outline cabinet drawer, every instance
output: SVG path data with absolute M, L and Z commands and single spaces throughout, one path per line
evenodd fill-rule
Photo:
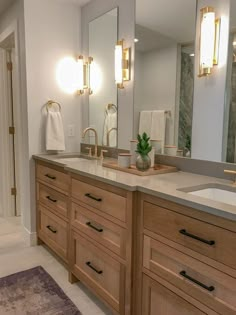
M 52 168 L 39 164 L 37 164 L 36 170 L 37 178 L 40 180 L 44 181 L 44 182 L 49 184 L 55 186 L 55 188 L 59 188 L 62 192 L 67 193 L 68 193 L 69 189 L 69 183 L 70 183 L 68 175 L 62 172 L 56 170 Z
M 144 228 L 163 236 L 208 257 L 236 269 L 236 233 L 224 229 L 199 220 L 192 218 L 147 202 L 144 202 L 143 207 L 143 222 Z
M 106 247 L 108 249 L 120 256 L 125 258 L 125 248 L 126 250 L 125 236 L 126 230 L 119 226 L 101 217 L 79 205 L 72 203 L 72 207 L 71 222 L 72 226 L 78 229 Z
M 202 315 L 208 313 L 203 312 L 190 303 L 167 288 L 159 283 L 144 275 L 143 278 L 143 283 L 142 306 L 142 315 Z
M 96 247 L 90 242 L 85 239 L 74 232 L 72 232 L 72 237 L 71 244 L 73 244 L 72 252 L 74 256 L 72 259 L 73 264 L 72 266 L 72 271 L 80 280 L 84 282 L 109 304 L 115 310 L 120 314 L 124 314 L 121 308 L 125 304 L 122 302 L 124 297 L 123 295 L 125 290 L 124 273 L 124 269 L 120 263 L 115 260 L 105 253 L 100 250 Z
M 68 237 L 67 239 L 68 226 L 66 222 L 55 215 L 41 206 L 39 206 L 38 213 L 39 218 L 37 219 L 39 220 L 38 225 L 38 236 L 53 250 L 64 260 L 67 261 L 67 247 Z
M 38 201 L 45 206 L 49 207 L 55 211 L 59 214 L 65 217 L 68 217 L 68 197 L 52 189 L 47 186 L 40 184 L 39 183 L 38 190 Z
M 205 304 L 209 307 L 223 314 L 231 315 L 236 314 L 236 279 L 227 275 L 222 272 L 191 257 L 181 252 L 158 241 L 154 240 L 149 237 L 144 235 L 144 243 L 143 250 L 144 254 L 143 259 L 143 266 L 178 287 L 183 291 Z
M 72 179 L 72 197 L 76 198 L 84 203 L 93 207 L 123 222 L 126 222 L 126 198 L 116 194 L 94 186 L 74 179 Z

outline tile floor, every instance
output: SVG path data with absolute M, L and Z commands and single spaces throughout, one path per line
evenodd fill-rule
M 22 229 L 20 222 L 20 218 L 14 218 L 4 219 L 0 218 L 0 277 L 2 277 L 13 273 L 31 268 L 40 265 L 49 273 L 64 291 L 67 295 L 76 305 L 83 315 L 112 315 L 113 313 L 104 305 L 90 292 L 80 283 L 70 284 L 68 281 L 68 272 L 60 261 L 44 246 L 27 247 L 24 241 Z

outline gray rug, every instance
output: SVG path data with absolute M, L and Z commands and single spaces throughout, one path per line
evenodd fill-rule
M 77 308 L 48 273 L 40 266 L 5 277 L 0 279 L 0 314 L 3 315 L 74 315 L 81 315 L 80 311 Z

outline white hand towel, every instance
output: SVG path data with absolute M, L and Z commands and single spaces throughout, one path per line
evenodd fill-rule
M 150 138 L 151 132 L 152 115 L 152 111 L 142 111 L 140 112 L 139 129 L 139 134 L 141 135 L 145 132 Z
M 161 152 L 164 153 L 164 149 L 166 133 L 166 115 L 164 110 L 163 110 L 152 111 L 151 133 L 150 136 L 152 140 L 161 140 Z
M 107 112 L 105 116 L 104 126 L 103 137 L 103 145 L 108 145 L 107 141 L 107 137 L 109 137 L 109 146 L 112 147 L 116 147 L 117 145 L 117 112 Z M 114 130 L 110 131 L 112 129 Z M 114 129 L 112 128 L 116 128 Z M 109 132 L 109 136 L 108 134 Z
M 47 117 L 46 130 L 46 150 L 54 150 L 61 151 L 65 150 L 65 141 L 63 125 L 61 114 L 60 112 L 48 111 Z

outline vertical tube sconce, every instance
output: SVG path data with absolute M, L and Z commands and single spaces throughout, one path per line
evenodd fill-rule
M 130 80 L 130 48 L 126 48 L 126 49 L 123 48 L 124 40 L 120 40 L 122 41 L 118 41 L 115 47 L 115 81 L 117 85 L 118 88 L 123 89 L 124 87 L 123 82 L 126 81 Z
M 93 94 L 93 90 L 91 86 L 91 65 L 93 61 L 93 58 L 91 57 L 88 58 L 87 67 L 87 84 L 89 92 L 89 95 L 92 95 Z
M 201 9 L 201 18 L 200 41 L 200 48 L 199 73 L 199 77 L 210 75 L 212 70 L 213 66 L 218 64 L 219 46 L 220 21 L 220 19 L 215 19 L 215 13 L 213 7 L 205 7 Z
M 80 95 L 84 94 L 84 65 L 83 56 L 80 55 L 77 60 L 77 69 L 78 81 L 77 79 L 78 85 L 77 90 L 77 94 Z

